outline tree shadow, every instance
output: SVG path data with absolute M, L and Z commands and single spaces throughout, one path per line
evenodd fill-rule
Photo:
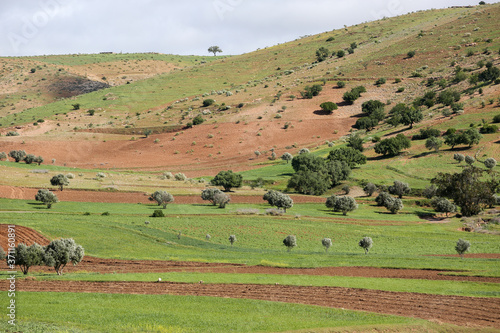
M 394 156 L 390 155 L 377 155 L 379 156 L 367 157 L 367 161 L 379 161 L 393 158 L 394 157 L 398 156 L 399 155 Z
M 388 133 L 383 136 L 387 136 L 396 135 L 406 131 L 410 129 L 408 128 L 401 128 L 403 129 L 393 131 L 393 132 Z
M 282 173 L 277 176 L 290 176 L 290 177 L 294 175 L 294 173 Z
M 350 106 L 354 104 L 354 103 L 347 102 L 345 101 L 341 101 L 343 102 L 336 103 L 338 107 L 346 106 Z
M 430 151 L 428 152 L 424 152 L 420 154 L 416 155 L 410 157 L 410 159 L 418 158 L 428 156 L 428 155 L 437 153 L 439 153 L 434 151 Z
M 323 110 L 317 110 L 313 111 L 314 114 L 324 116 L 328 115 L 332 115 L 332 112 Z
M 350 118 L 360 118 L 365 117 L 368 115 L 365 113 L 357 113 L 359 114 L 351 115 Z

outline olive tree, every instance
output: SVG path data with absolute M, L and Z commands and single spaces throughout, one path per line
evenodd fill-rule
M 287 162 L 287 164 L 293 159 L 293 155 L 287 152 L 285 152 L 281 157 L 281 159 Z
M 35 196 L 35 200 L 41 202 L 46 205 L 49 210 L 53 204 L 59 202 L 59 201 L 56 195 L 52 192 L 46 189 L 40 189 Z
M 373 244 L 373 242 L 371 238 L 369 237 L 365 237 L 359 241 L 358 245 L 365 250 L 365 254 L 367 254 L 372 246 Z
M 396 180 L 393 185 L 388 188 L 390 194 L 397 195 L 400 199 L 405 195 L 409 194 L 411 190 L 410 186 L 406 183 Z
M 288 195 L 278 191 L 273 190 L 269 190 L 263 197 L 264 200 L 268 201 L 268 202 L 271 206 L 275 206 L 279 208 L 282 208 L 286 213 L 286 209 L 289 208 L 293 207 L 293 201 Z
M 364 186 L 363 190 L 367 196 L 371 197 L 376 190 L 377 192 L 377 186 L 372 183 L 368 183 Z
M 76 265 L 83 259 L 84 255 L 84 250 L 82 246 L 77 244 L 71 237 L 67 239 L 59 239 L 51 241 L 45 248 L 45 262 L 48 267 L 53 267 L 58 275 L 62 275 L 62 272 L 65 266 L 69 263 Z
M 14 159 L 16 163 L 19 163 L 21 161 L 23 161 L 26 156 L 26 152 L 23 150 L 13 150 L 9 152 L 9 156 Z
M 221 193 L 223 192 L 219 189 L 215 188 L 209 188 L 202 190 L 201 196 L 202 200 L 210 201 L 214 206 L 217 205 L 217 204 L 214 199 L 216 194 Z
M 324 248 L 325 246 L 325 252 L 328 252 L 328 250 L 332 245 L 332 240 L 329 238 L 323 238 L 322 240 L 322 244 Z
M 431 201 L 431 205 L 436 211 L 437 212 L 441 212 L 446 213 L 447 217 L 449 213 L 452 213 L 457 212 L 457 206 L 448 200 L 448 199 L 440 197 L 434 197 Z
M 460 256 L 462 259 L 463 257 L 465 252 L 469 250 L 470 246 L 470 242 L 466 240 L 459 239 L 457 243 L 456 244 L 455 249 Z
M 377 206 L 385 206 L 388 201 L 392 199 L 391 195 L 388 193 L 383 191 L 379 193 L 379 194 L 375 199 Z
M 0 152 L 0 161 L 3 161 L 7 159 L 7 154 L 4 152 Z
M 473 165 L 471 164 L 475 163 L 475 158 L 472 156 L 467 155 L 466 157 L 465 155 L 465 162 L 469 165 Z
M 455 153 L 453 158 L 459 163 L 460 163 L 465 160 L 465 156 L 462 154 Z
M 173 195 L 165 191 L 156 191 L 152 194 L 151 195 L 150 200 L 158 202 L 158 206 L 163 205 L 163 209 L 166 209 L 168 203 L 170 203 L 174 202 L 174 198 Z
M 394 214 L 397 214 L 398 211 L 404 208 L 403 204 L 401 199 L 397 198 L 389 197 L 388 201 L 387 199 L 384 206 L 390 211 Z
M 234 242 L 238 241 L 237 240 L 235 235 L 230 235 L 229 238 L 229 240 L 231 244 L 231 247 L 234 243 Z
M 296 240 L 296 236 L 294 235 L 289 235 L 283 240 L 283 244 L 287 247 L 287 251 L 290 252 L 292 248 L 297 246 Z
M 14 259 L 16 265 L 20 266 L 22 273 L 27 275 L 30 267 L 35 266 L 43 265 L 45 261 L 44 258 L 44 250 L 42 246 L 36 243 L 29 246 L 23 243 L 19 243 L 14 249 Z
M 66 176 L 62 174 L 58 174 L 58 175 L 53 176 L 50 181 L 51 185 L 55 186 L 59 186 L 61 191 L 63 191 L 63 186 L 65 186 L 69 185 L 69 181 L 67 177 Z
M 229 195 L 221 191 L 220 192 L 215 194 L 213 199 L 215 204 L 219 206 L 219 208 L 225 208 L 225 206 L 229 203 L 231 199 Z
M 358 205 L 353 197 L 347 196 L 339 196 L 335 201 L 334 209 L 335 211 L 339 211 L 343 213 L 343 215 L 347 215 L 347 213 L 356 210 L 358 207 Z

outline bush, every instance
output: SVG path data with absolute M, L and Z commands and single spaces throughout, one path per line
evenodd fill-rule
M 153 215 L 152 213 L 151 217 L 165 217 L 165 216 L 162 210 L 154 210 Z
M 337 57 L 341 58 L 345 56 L 345 52 L 344 50 L 340 50 L 336 53 Z
M 459 163 L 460 163 L 465 160 L 465 156 L 461 154 L 456 153 L 453 158 Z
M 203 104 L 202 102 L 203 107 L 208 107 L 214 104 L 215 102 L 215 100 L 211 99 L 207 99 L 203 100 Z
M 338 81 L 337 83 L 337 87 L 340 88 L 344 88 L 346 86 L 346 82 L 342 81 Z
M 18 132 L 14 131 L 10 131 L 6 133 L 6 136 L 19 136 L 20 134 Z
M 187 180 L 187 176 L 183 173 L 178 173 L 174 175 L 174 179 L 177 181 L 183 181 Z
M 480 128 L 480 133 L 485 134 L 490 134 L 497 133 L 498 131 L 498 126 L 496 125 L 491 125 L 487 124 Z
M 489 168 L 487 169 L 492 169 L 497 165 L 497 161 L 493 158 L 487 158 L 484 162 L 485 167 Z
M 311 86 L 306 86 L 304 91 L 302 92 L 301 93 L 302 98 L 307 99 L 311 99 L 315 96 L 318 96 L 319 94 L 322 90 L 322 86 L 318 84 Z
M 475 158 L 471 156 L 467 155 L 466 157 L 465 155 L 465 162 L 469 165 L 473 165 L 471 164 L 475 163 Z
M 363 190 L 367 196 L 371 197 L 373 194 L 373 193 L 377 191 L 377 186 L 372 183 L 368 182 L 363 188 Z
M 332 113 L 333 111 L 338 109 L 338 107 L 336 103 L 330 102 L 325 102 L 321 104 L 320 105 L 321 109 L 325 112 Z
M 417 51 L 412 51 L 414 50 L 410 51 L 407 53 L 407 57 L 409 58 L 413 58 L 415 56 L 416 52 Z
M 8 160 L 7 159 L 7 154 L 4 152 L 0 152 L 0 161 Z
M 373 242 L 371 238 L 369 237 L 365 237 L 359 241 L 358 245 L 362 248 L 364 249 L 366 255 L 368 253 L 370 249 L 373 245 Z
M 280 209 L 274 208 L 270 208 L 272 209 L 266 209 L 265 211 L 265 215 L 276 216 L 282 216 L 284 213 L 284 211 Z
M 386 83 L 386 79 L 384 78 L 379 78 L 375 83 L 376 86 L 380 86 Z
M 341 196 L 340 198 L 339 196 L 335 202 L 335 211 L 339 211 L 343 213 L 343 215 L 347 215 L 347 213 L 356 210 L 358 207 L 358 205 L 353 197 L 347 196 Z
M 293 207 L 293 200 L 286 194 L 274 190 L 270 190 L 263 196 L 263 200 L 266 200 L 271 206 L 275 206 L 281 209 L 282 208 L 286 213 L 286 209 L 289 208 Z
M 66 176 L 62 174 L 58 174 L 58 175 L 53 176 L 50 180 L 51 185 L 55 186 L 59 186 L 61 191 L 63 191 L 63 186 L 65 186 L 69 185 L 69 181 L 67 177 Z
M 378 124 L 379 121 L 377 119 L 370 117 L 362 117 L 358 119 L 355 124 L 354 127 L 358 129 L 364 129 L 368 131 L 370 131 L 375 128 Z
M 440 139 L 435 137 L 431 137 L 426 140 L 425 147 L 429 150 L 434 150 L 437 152 L 442 145 L 443 143 L 444 142 Z
M 192 125 L 197 125 L 201 124 L 205 121 L 201 115 L 199 115 L 195 117 L 192 122 L 194 124 Z
M 321 62 L 325 60 L 329 57 L 330 53 L 330 52 L 327 48 L 323 47 L 320 47 L 316 52 L 316 57 L 318 62 Z
M 433 137 L 440 137 L 441 135 L 441 131 L 437 129 L 431 128 L 428 128 L 424 129 L 420 129 L 420 133 L 413 136 L 412 139 L 413 140 L 422 140 L 427 139 Z
M 297 246 L 296 238 L 297 237 L 293 235 L 289 235 L 283 240 L 283 244 L 287 247 L 287 251 L 290 252 L 292 248 Z

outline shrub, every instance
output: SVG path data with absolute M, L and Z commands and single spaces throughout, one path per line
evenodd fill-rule
M 152 213 L 151 217 L 165 217 L 165 216 L 162 210 L 154 210 L 153 215 Z
M 369 237 L 365 237 L 359 241 L 358 245 L 362 248 L 364 249 L 366 255 L 368 253 L 370 249 L 373 245 L 373 242 L 371 238 Z
M 415 56 L 416 52 L 417 51 L 412 51 L 414 50 L 410 51 L 407 53 L 407 57 L 409 58 L 413 58 Z
M 293 155 L 287 152 L 285 152 L 281 157 L 281 159 L 287 162 L 287 164 L 293 159 Z
M 19 136 L 20 134 L 18 132 L 14 131 L 10 131 L 6 133 L 6 136 Z
M 280 209 L 274 208 L 270 208 L 272 209 L 266 209 L 265 211 L 265 215 L 276 216 L 280 216 L 284 215 L 284 211 Z
M 53 204 L 59 202 L 59 201 L 56 195 L 52 192 L 48 190 L 44 189 L 40 189 L 35 196 L 35 200 L 41 202 L 46 205 L 49 210 Z
M 203 107 L 208 107 L 214 104 L 215 102 L 215 100 L 211 99 L 207 99 L 203 100 L 203 104 L 202 102 Z
M 23 150 L 13 150 L 9 152 L 9 156 L 14 159 L 16 163 L 23 161 L 26 156 L 26 152 Z
M 487 169 L 492 169 L 497 165 L 497 161 L 493 158 L 487 158 L 484 162 L 485 167 L 489 168 Z
M 322 90 L 322 86 L 318 84 L 311 86 L 306 86 L 304 91 L 302 92 L 301 93 L 302 98 L 307 99 L 311 99 L 315 96 L 318 96 L 319 94 Z
M 88 110 L 87 112 L 90 116 L 94 116 L 95 112 L 95 110 L 91 109 L 92 110 Z
M 55 186 L 59 186 L 61 191 L 63 191 L 63 186 L 65 186 L 69 185 L 69 181 L 67 177 L 66 176 L 62 174 L 58 174 L 58 175 L 53 176 L 50 180 L 51 185 Z
M 377 119 L 370 117 L 362 117 L 358 119 L 355 124 L 354 127 L 358 129 L 365 129 L 368 131 L 370 131 L 377 126 L 379 121 Z
M 441 139 L 434 137 L 430 137 L 432 138 L 428 138 L 425 144 L 425 147 L 429 150 L 434 150 L 437 152 L 441 146 L 442 146 L 443 142 Z
M 271 206 L 275 206 L 281 209 L 282 208 L 286 213 L 286 209 L 289 208 L 293 207 L 293 200 L 286 194 L 274 190 L 270 190 L 263 196 L 263 200 L 266 200 Z
M 437 195 L 437 188 L 434 184 L 431 185 L 427 187 L 423 190 L 422 194 L 425 198 L 430 199 Z
M 7 154 L 4 152 L 0 152 L 0 161 L 8 160 L 7 159 Z
M 498 126 L 496 125 L 485 124 L 484 126 L 480 128 L 480 133 L 485 134 L 490 134 L 497 133 L 498 131 Z
M 338 107 L 336 103 L 330 102 L 325 102 L 321 104 L 320 105 L 321 109 L 325 112 L 332 113 L 333 111 L 338 109 Z
M 386 83 L 386 79 L 384 78 L 379 78 L 375 83 L 376 86 L 380 86 Z
M 496 115 L 493 117 L 493 123 L 500 123 L 500 114 Z
M 325 60 L 329 57 L 330 51 L 326 48 L 324 47 L 320 47 L 316 52 L 316 57 L 318 62 L 321 62 Z
M 350 189 L 349 185 L 345 184 L 347 185 L 345 185 L 342 187 L 342 191 L 344 191 L 345 195 L 348 195 L 350 193 Z
M 346 82 L 344 81 L 338 81 L 337 83 L 337 87 L 340 88 L 344 88 L 346 86 Z
M 72 104 L 73 110 L 79 110 L 80 108 L 80 104 L 78 103 L 74 103 L 76 104 Z
M 337 56 L 337 57 L 341 58 L 345 56 L 345 51 L 343 50 L 339 50 L 339 52 L 338 50 L 336 54 Z
M 465 156 L 461 154 L 456 153 L 453 158 L 459 163 L 460 163 L 465 160 Z
M 230 234 L 229 239 L 231 246 L 233 246 L 233 245 L 237 240 L 235 235 L 231 235 Z
M 174 179 L 177 181 L 183 181 L 187 180 L 187 176 L 183 173 L 177 173 L 174 175 Z
M 325 252 L 328 252 L 328 250 L 332 245 L 332 240 L 329 238 L 323 238 L 322 240 L 322 244 L 324 248 L 325 246 Z
M 195 117 L 192 122 L 194 124 L 192 125 L 197 125 L 201 124 L 205 121 L 201 115 L 199 115 Z
M 444 212 L 448 216 L 449 213 L 452 213 L 457 211 L 457 206 L 445 198 L 439 197 L 434 197 L 431 201 L 431 205 L 436 211 L 437 212 Z
M 424 129 L 420 129 L 420 133 L 413 136 L 412 139 L 413 140 L 420 140 L 427 139 L 433 137 L 440 137 L 441 135 L 441 131 L 437 129 L 431 128 L 428 128 Z
M 467 155 L 466 157 L 465 155 L 465 162 L 469 165 L 473 165 L 471 164 L 475 163 L 475 158 L 471 156 Z
M 283 244 L 287 247 L 287 251 L 290 252 L 292 248 L 297 246 L 296 238 L 297 237 L 293 235 L 289 235 L 283 240 Z
M 455 249 L 460 256 L 462 259 L 463 257 L 465 252 L 469 250 L 470 246 L 470 242 L 466 240 L 459 239 L 457 243 L 456 244 Z

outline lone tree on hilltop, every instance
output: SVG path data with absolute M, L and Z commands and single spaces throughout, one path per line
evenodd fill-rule
M 69 181 L 67 177 L 63 174 L 60 174 L 53 176 L 50 181 L 51 185 L 55 186 L 59 186 L 61 191 L 63 191 L 63 186 L 65 186 L 69 185 Z
M 241 187 L 242 183 L 242 176 L 234 173 L 230 170 L 227 171 L 220 171 L 214 178 L 211 182 L 212 185 L 217 186 L 221 186 L 223 187 L 225 192 L 229 192 L 232 188 L 236 188 Z
M 219 46 L 211 46 L 208 48 L 208 52 L 213 53 L 215 57 L 217 53 L 221 53 L 223 52 L 220 48 Z
M 21 270 L 25 275 L 28 274 L 29 268 L 33 266 L 39 266 L 44 264 L 44 250 L 42 246 L 36 243 L 29 246 L 23 243 L 19 243 L 17 247 L 14 248 L 14 259 L 16 265 L 20 266 Z
M 206 200 L 211 202 L 214 206 L 218 204 L 215 201 L 215 195 L 222 192 L 220 189 L 214 188 L 209 188 L 202 190 L 201 196 L 202 200 Z
M 470 246 L 470 242 L 466 240 L 459 239 L 455 247 L 455 249 L 462 259 L 463 259 L 464 253 L 469 250 Z
M 46 205 L 49 210 L 53 204 L 59 202 L 59 201 L 56 195 L 52 192 L 46 189 L 39 189 L 34 199 L 41 202 Z
M 328 252 L 328 250 L 332 245 L 332 240 L 329 238 L 323 238 L 322 240 L 322 244 L 325 248 L 325 252 Z
M 151 196 L 149 199 L 152 201 L 156 201 L 158 204 L 158 206 L 163 205 L 163 209 L 166 209 L 167 204 L 170 203 L 174 202 L 174 198 L 173 195 L 165 191 L 155 191 Z
M 292 248 L 297 246 L 296 240 L 296 236 L 292 235 L 288 235 L 283 241 L 283 244 L 287 247 L 287 251 L 290 252 Z
M 69 263 L 78 264 L 83 259 L 84 255 L 84 250 L 82 246 L 77 244 L 71 237 L 67 239 L 63 239 L 53 240 L 50 244 L 45 247 L 45 262 L 47 266 L 53 267 L 58 275 L 62 275 L 62 272 L 65 266 Z
M 365 250 L 365 254 L 369 254 L 368 253 L 373 244 L 373 242 L 371 238 L 369 237 L 365 237 L 359 241 L 358 245 L 364 249 Z

